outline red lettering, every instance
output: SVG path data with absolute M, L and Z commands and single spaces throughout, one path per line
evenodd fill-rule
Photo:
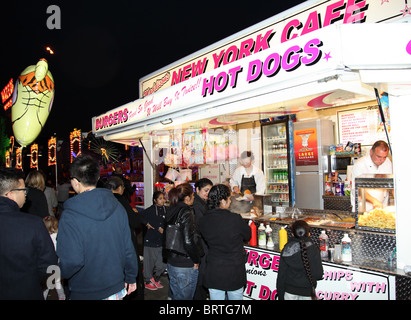
M 274 30 L 270 29 L 272 30 L 268 30 L 264 36 L 264 37 L 261 38 L 261 34 L 257 36 L 256 43 L 255 41 L 254 53 L 264 50 L 269 48 L 269 40 L 272 36 L 273 35 L 272 32 Z
M 207 62 L 207 58 L 204 58 L 203 61 L 199 60 L 196 65 L 194 62 L 192 65 L 192 75 L 193 77 L 199 75 L 199 74 L 203 74 L 205 69 L 206 69 Z
M 324 20 L 324 24 L 323 26 L 325 27 L 334 23 L 344 18 L 344 14 L 342 15 L 341 16 L 340 10 L 344 9 L 345 5 L 344 0 L 341 0 L 327 6 Z
M 222 59 L 224 55 L 224 50 L 222 50 L 221 49 L 220 54 L 213 53 L 214 66 L 214 70 L 215 69 L 221 66 Z
M 238 58 L 239 59 L 249 56 L 252 54 L 251 51 L 253 47 L 254 42 L 253 39 L 250 38 L 246 40 L 242 42 L 241 41 L 240 49 L 239 53 Z
M 302 23 L 297 19 L 294 19 L 289 22 L 288 22 L 283 30 L 281 37 L 281 43 L 295 38 L 299 35 L 297 34 L 293 34 L 291 37 L 291 32 L 292 32 L 294 28 L 299 29 L 302 27 Z
M 303 35 L 313 31 L 317 30 L 321 28 L 320 15 L 315 11 L 310 13 L 305 24 L 301 33 L 301 35 Z
M 224 65 L 228 64 L 237 60 L 238 50 L 236 46 L 230 46 L 227 50 L 225 54 L 224 53 L 224 58 L 223 65 Z
M 345 12 L 344 23 L 353 23 L 358 21 L 362 23 L 365 22 L 365 10 L 367 10 L 369 5 L 365 3 L 367 2 L 366 1 L 362 1 L 356 2 L 356 0 L 348 0 L 347 3 L 347 8 Z

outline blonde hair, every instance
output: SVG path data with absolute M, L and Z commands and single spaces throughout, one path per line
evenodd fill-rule
M 58 229 L 58 221 L 56 217 L 52 216 L 45 216 L 47 217 L 43 218 L 43 221 L 46 227 L 49 232 L 49 234 L 57 233 Z
M 42 191 L 44 191 L 45 187 L 45 181 L 44 177 L 42 173 L 38 171 L 32 171 L 30 172 L 29 172 L 25 180 L 26 185 L 31 187 L 36 188 Z

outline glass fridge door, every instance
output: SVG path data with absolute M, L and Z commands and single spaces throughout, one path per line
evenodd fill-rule
M 281 206 L 290 207 L 289 172 L 288 146 L 287 139 L 287 122 L 279 122 L 281 123 L 264 124 L 262 127 L 263 162 L 263 167 L 266 180 L 266 193 L 271 194 L 272 206 Z

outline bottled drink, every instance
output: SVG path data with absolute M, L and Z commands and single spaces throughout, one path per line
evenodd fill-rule
M 344 233 L 344 236 L 342 240 L 341 251 L 341 255 L 342 261 L 347 262 L 353 261 L 352 260 L 351 239 L 349 238 L 348 233 Z
M 267 246 L 267 248 L 273 248 L 274 246 L 274 244 L 272 234 L 272 230 L 269 224 L 266 227 Z
M 260 223 L 260 225 L 258 229 L 258 245 L 261 246 L 266 246 L 266 232 L 265 227 L 263 223 Z
M 257 229 L 255 224 L 251 219 L 249 222 L 249 225 L 251 229 L 251 236 L 250 243 L 249 241 L 250 246 L 256 246 L 257 244 Z
M 284 247 L 288 240 L 287 231 L 284 229 L 287 227 L 282 227 L 279 231 L 279 250 L 282 251 L 283 247 Z
M 325 232 L 325 230 L 322 230 L 320 235 L 319 238 L 320 248 L 321 258 L 328 258 L 328 237 Z

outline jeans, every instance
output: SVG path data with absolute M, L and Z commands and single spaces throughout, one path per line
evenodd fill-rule
M 214 289 L 209 288 L 210 300 L 226 300 L 226 292 L 228 300 L 243 300 L 243 288 L 237 289 L 239 290 L 230 291 L 226 291 L 222 290 Z
M 192 300 L 196 289 L 197 280 L 198 276 L 198 269 L 194 269 L 193 267 L 189 268 L 176 267 L 169 264 L 167 264 L 167 269 L 169 277 L 169 283 L 171 291 L 172 296 L 172 300 Z

